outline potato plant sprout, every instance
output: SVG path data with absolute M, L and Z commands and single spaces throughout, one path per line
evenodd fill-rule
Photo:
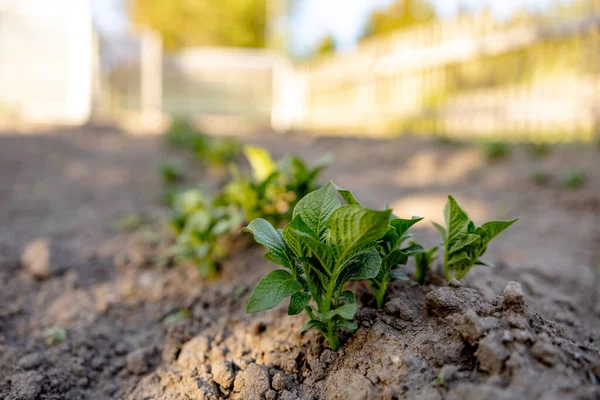
M 330 183 L 320 189 L 312 192 L 299 201 L 293 210 L 293 220 L 282 230 L 277 230 L 264 219 L 254 219 L 243 231 L 252 232 L 255 240 L 267 249 L 266 258 L 284 268 L 273 271 L 260 280 L 251 294 L 246 311 L 251 314 L 275 307 L 286 297 L 290 297 L 288 315 L 297 315 L 304 310 L 310 319 L 300 332 L 315 328 L 322 332 L 333 351 L 340 347 L 339 333 L 344 329 L 354 331 L 358 327 L 353 321 L 357 306 L 354 293 L 343 288 L 349 280 L 365 280 L 375 278 L 379 272 L 382 262 L 378 249 L 378 241 L 388 231 L 391 210 L 375 211 L 356 204 L 342 205 L 334 193 L 334 186 Z M 352 196 L 348 191 L 340 191 L 341 196 Z
M 497 236 L 518 220 L 518 218 L 510 221 L 489 221 L 478 227 L 469 218 L 452 196 L 449 196 L 444 211 L 446 227 L 433 223 L 441 236 L 444 249 L 444 273 L 447 280 L 454 278 L 459 280 L 467 274 L 473 265 L 494 266 L 480 259 L 485 252 L 490 242 Z

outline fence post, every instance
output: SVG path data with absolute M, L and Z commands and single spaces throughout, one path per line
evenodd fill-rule
M 162 39 L 156 32 L 149 30 L 144 30 L 141 35 L 141 40 L 140 71 L 141 75 L 140 82 L 140 102 L 142 117 L 145 120 L 154 120 L 162 115 Z

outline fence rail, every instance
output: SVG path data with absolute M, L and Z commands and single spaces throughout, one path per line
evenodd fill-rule
M 329 56 L 295 68 L 293 79 L 280 89 L 295 109 L 287 110 L 281 126 L 322 131 L 374 134 L 393 134 L 404 130 L 464 137 L 501 135 L 509 138 L 588 139 L 598 127 L 600 96 L 599 41 L 600 15 L 582 15 L 565 21 L 558 19 L 513 26 L 497 24 L 487 13 L 440 22 L 368 41 L 349 54 Z

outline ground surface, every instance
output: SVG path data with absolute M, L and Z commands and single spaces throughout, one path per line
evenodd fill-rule
M 509 233 L 495 240 L 486 257 L 498 265 L 495 269 L 477 269 L 464 279 L 462 288 L 419 287 L 406 282 L 394 283 L 383 311 L 374 311 L 367 286 L 355 286 L 363 305 L 357 317 L 360 327 L 337 354 L 325 350 L 317 333 L 297 334 L 304 317 L 284 318 L 285 306 L 251 317 L 243 312 L 250 288 L 273 266 L 261 258 L 261 248 L 249 248 L 237 254 L 225 265 L 221 279 L 204 283 L 193 268 L 157 269 L 147 260 L 158 251 L 153 244 L 160 236 L 160 185 L 154 169 L 158 159 L 175 155 L 164 149 L 158 137 L 132 137 L 106 127 L 51 131 L 34 135 L 0 133 L 0 399 L 211 398 L 230 397 L 244 399 L 444 398 L 503 399 L 526 398 L 600 398 L 598 351 L 600 344 L 599 282 L 592 269 L 600 264 L 600 152 L 593 148 L 563 146 L 542 160 L 533 160 L 523 148 L 516 148 L 506 160 L 488 163 L 476 148 L 404 138 L 385 140 L 267 136 L 243 139 L 269 147 L 277 157 L 290 150 L 312 160 L 332 151 L 337 159 L 324 176 L 354 191 L 364 203 L 378 208 L 389 202 L 399 216 L 422 215 L 430 221 L 440 221 L 446 194 L 454 194 L 474 219 L 522 217 Z M 583 168 L 589 176 L 585 187 L 569 191 L 560 185 L 560 175 L 572 167 Z M 21 264 L 23 248 L 39 237 L 31 257 L 38 260 L 48 248 L 49 268 L 40 271 Z M 130 233 L 115 228 L 114 223 L 136 213 L 151 222 Z M 221 175 L 204 171 L 189 158 L 190 179 L 202 179 L 208 186 L 217 184 Z M 542 188 L 529 182 L 532 168 L 542 168 L 556 177 Z M 66 329 L 66 340 L 49 346 L 43 333 L 52 326 Z M 426 244 L 436 245 L 435 234 L 426 222 L 415 231 Z M 171 318 L 181 310 L 190 311 L 186 319 Z M 524 293 L 524 307 L 519 286 L 507 282 L 519 281 Z

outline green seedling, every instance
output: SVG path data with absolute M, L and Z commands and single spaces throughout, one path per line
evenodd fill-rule
M 61 327 L 56 326 L 46 329 L 44 332 L 44 337 L 47 345 L 52 345 L 63 342 L 67 339 L 67 333 L 65 329 Z
M 252 168 L 252 178 L 245 177 L 236 170 L 232 171 L 233 179 L 231 183 L 226 186 L 220 198 L 221 202 L 227 204 L 235 204 L 243 210 L 247 221 L 262 217 L 278 227 L 290 221 L 295 204 L 305 195 L 318 188 L 317 180 L 321 172 L 330 162 L 330 158 L 325 158 L 316 163 L 311 169 L 302 160 L 294 156 L 288 156 L 276 163 L 265 149 L 259 147 L 245 146 L 244 152 Z
M 190 311 L 186 309 L 183 309 L 176 312 L 174 312 L 166 316 L 163 320 L 164 324 L 168 324 L 181 321 L 188 319 L 191 315 Z
M 175 162 L 162 162 L 157 165 L 157 169 L 162 181 L 164 185 L 172 185 L 176 183 L 181 181 L 183 177 L 182 168 L 180 164 Z
M 564 173 L 562 181 L 564 186 L 570 189 L 577 189 L 582 187 L 585 183 L 586 179 L 586 175 L 584 171 L 580 169 L 573 169 Z
M 421 251 L 417 252 L 414 257 L 415 259 L 415 273 L 414 277 L 415 281 L 422 285 L 424 284 L 428 272 L 431 268 L 434 262 L 437 258 L 436 254 L 438 247 L 434 247 L 428 250 L 425 250 L 419 245 L 414 242 L 410 242 L 412 246 L 417 246 L 421 247 Z
M 549 174 L 544 171 L 536 169 L 537 170 L 533 170 L 530 176 L 531 181 L 536 185 L 540 186 L 544 186 L 548 184 L 550 182 L 551 178 L 550 174 Z
M 378 249 L 382 262 L 378 275 L 370 280 L 372 289 L 375 295 L 378 309 L 382 307 L 388 284 L 392 279 L 409 280 L 408 276 L 399 270 L 401 266 L 406 265 L 409 256 L 417 254 L 423 247 L 416 245 L 411 245 L 405 248 L 400 248 L 403 242 L 414 235 L 406 233 L 412 226 L 423 219 L 422 217 L 414 217 L 411 219 L 404 219 L 398 218 L 392 215 L 390 220 L 388 229 L 383 238 L 378 241 Z
M 174 214 L 171 224 L 172 229 L 177 233 L 175 244 L 166 251 L 162 259 L 173 259 L 177 264 L 189 259 L 198 266 L 201 276 L 212 278 L 216 276 L 218 271 L 218 266 L 221 260 L 227 256 L 229 239 L 234 232 L 238 231 L 244 220 L 243 213 L 236 207 L 231 205 L 227 206 L 221 206 L 215 205 L 212 199 L 199 190 L 187 190 L 179 195 L 175 201 Z
M 133 213 L 122 217 L 115 219 L 111 224 L 112 229 L 116 232 L 130 232 L 140 228 L 145 222 L 143 218 L 138 214 Z
M 444 249 L 444 273 L 447 280 L 454 278 L 459 280 L 467 274 L 473 265 L 493 266 L 480 259 L 493 239 L 519 219 L 504 221 L 489 221 L 478 227 L 469 218 L 452 196 L 448 196 L 448 201 L 445 206 L 444 213 L 446 227 L 433 223 L 441 236 Z
M 492 161 L 498 161 L 504 159 L 508 157 L 510 153 L 510 149 L 507 143 L 501 142 L 484 142 L 481 146 L 483 152 L 487 160 Z
M 251 294 L 246 311 L 251 314 L 275 307 L 286 297 L 291 297 L 287 315 L 297 315 L 304 310 L 310 318 L 300 332 L 315 328 L 322 332 L 333 351 L 340 347 L 340 334 L 343 329 L 354 331 L 358 327 L 353 321 L 357 306 L 354 293 L 343 288 L 349 280 L 362 280 L 376 278 L 382 263 L 378 248 L 378 240 L 388 232 L 391 210 L 376 211 L 354 204 L 342 206 L 333 191 L 331 183 L 305 196 L 293 209 L 293 220 L 282 230 L 277 230 L 264 219 L 254 219 L 243 231 L 252 233 L 256 241 L 268 249 L 265 258 L 285 268 L 273 271 L 260 280 Z M 348 191 L 340 192 L 343 197 L 351 195 Z
M 548 143 L 544 143 L 543 142 L 539 143 L 532 143 L 528 145 L 528 152 L 532 158 L 536 159 L 540 159 L 548 156 L 552 151 L 552 145 Z

